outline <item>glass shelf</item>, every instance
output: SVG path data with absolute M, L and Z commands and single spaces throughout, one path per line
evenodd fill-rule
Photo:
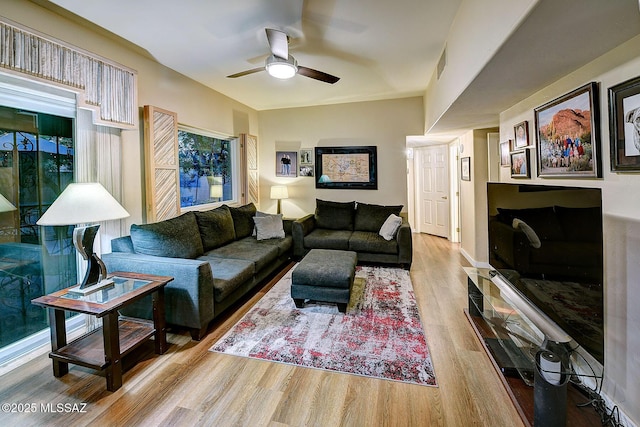
M 544 334 L 511 302 L 491 279 L 491 269 L 483 268 L 463 267 L 468 277 L 469 295 L 469 313 L 480 330 L 482 337 L 495 360 L 505 375 L 517 373 L 528 385 L 533 386 L 536 354 L 544 343 Z
M 113 283 L 102 289 L 86 295 L 72 292 L 67 292 L 59 296 L 63 298 L 96 303 L 101 304 L 105 304 L 128 293 L 140 288 L 152 282 L 150 281 L 116 276 L 112 276 Z

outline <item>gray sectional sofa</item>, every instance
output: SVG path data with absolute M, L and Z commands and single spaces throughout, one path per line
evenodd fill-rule
M 284 230 L 284 237 L 259 239 L 254 235 L 254 216 L 260 215 L 252 203 L 241 207 L 224 206 L 204 212 L 188 212 L 174 218 L 155 223 L 131 226 L 130 235 L 112 240 L 112 252 L 102 257 L 109 272 L 124 271 L 171 276 L 175 279 L 165 287 L 166 323 L 189 328 L 195 340 L 203 337 L 210 322 L 223 311 L 270 275 L 277 271 L 292 258 L 291 220 L 284 220 L 280 231 Z M 122 314 L 136 317 L 151 318 L 151 304 L 144 300 L 127 308 Z M 260 232 L 258 237 L 265 237 Z
M 294 221 L 292 225 L 292 234 L 294 243 L 293 254 L 295 258 L 300 259 L 312 249 L 328 249 L 347 250 L 357 252 L 358 263 L 375 263 L 398 264 L 409 270 L 412 262 L 412 231 L 405 214 L 401 214 L 402 206 L 388 206 L 351 202 L 335 202 L 316 199 L 316 212 Z M 380 230 L 391 214 L 402 217 L 402 224 L 388 241 L 380 235 Z

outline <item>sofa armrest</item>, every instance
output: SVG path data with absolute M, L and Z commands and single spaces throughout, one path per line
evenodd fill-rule
M 293 256 L 299 258 L 305 255 L 304 242 L 304 237 L 310 233 L 315 227 L 315 214 L 309 214 L 305 216 L 294 221 L 292 225 L 293 249 Z
M 109 272 L 120 271 L 169 276 L 174 277 L 174 280 L 168 283 L 165 288 L 166 319 L 168 323 L 194 328 L 201 329 L 207 326 L 214 316 L 213 277 L 210 264 L 201 260 L 159 257 L 148 255 L 116 252 L 103 255 L 102 258 Z M 134 306 L 135 313 L 129 315 L 138 317 L 151 318 L 150 304 L 145 303 Z
M 397 232 L 396 237 L 398 245 L 398 262 L 405 265 L 407 269 L 410 268 L 412 261 L 412 232 L 411 227 L 409 223 L 404 220 Z

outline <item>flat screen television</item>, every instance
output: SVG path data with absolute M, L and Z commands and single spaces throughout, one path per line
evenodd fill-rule
M 600 363 L 604 365 L 603 233 L 601 189 L 597 188 L 499 183 L 487 183 L 489 262 L 492 268 L 527 301 L 549 318 L 563 331 Z

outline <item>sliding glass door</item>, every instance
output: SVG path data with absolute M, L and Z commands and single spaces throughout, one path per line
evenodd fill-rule
M 71 237 L 72 227 L 39 227 L 35 223 L 67 185 L 74 180 L 74 158 L 73 119 L 39 112 L 0 106 L 0 349 L 48 327 L 48 321 L 44 309 L 33 306 L 30 301 L 34 298 L 71 285 L 76 282 L 76 259 Z

